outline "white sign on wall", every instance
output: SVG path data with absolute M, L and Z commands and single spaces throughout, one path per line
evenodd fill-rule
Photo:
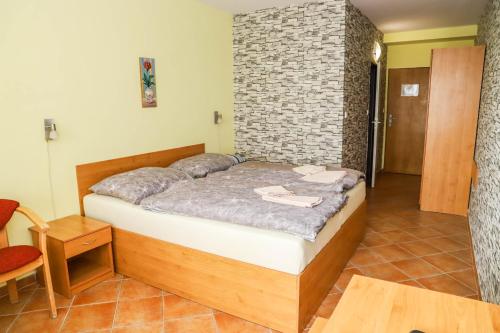
M 419 84 L 402 84 L 401 87 L 401 96 L 419 96 Z

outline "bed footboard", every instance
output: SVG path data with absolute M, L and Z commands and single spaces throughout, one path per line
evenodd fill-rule
M 298 276 L 272 270 L 169 243 L 118 229 L 113 229 L 113 238 L 116 271 L 172 293 L 202 304 L 265 326 L 274 328 L 283 332 L 297 332 L 297 292 Z
M 304 328 L 309 322 L 331 289 L 342 272 L 345 266 L 352 256 L 364 236 L 367 222 L 366 211 L 367 205 L 365 200 L 350 217 L 332 239 L 306 268 L 300 276 L 299 285 L 299 327 Z
M 366 202 L 364 202 L 344 224 L 337 233 L 300 275 L 289 274 L 192 249 L 144 236 L 113 227 L 113 240 L 115 267 L 118 272 L 199 303 L 285 333 L 297 333 L 303 330 L 333 285 L 363 237 L 366 221 Z

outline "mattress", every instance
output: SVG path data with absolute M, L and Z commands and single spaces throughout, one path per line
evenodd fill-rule
M 305 240 L 299 237 L 279 231 L 265 230 L 247 226 L 195 217 L 159 213 L 145 210 L 138 206 L 113 197 L 94 194 L 90 194 L 84 197 L 84 207 L 86 216 L 108 222 L 114 227 L 175 244 L 271 269 L 296 275 L 300 274 L 336 233 L 355 210 L 363 203 L 366 193 L 365 183 L 361 182 L 347 192 L 348 200 L 345 206 L 329 220 L 313 242 Z

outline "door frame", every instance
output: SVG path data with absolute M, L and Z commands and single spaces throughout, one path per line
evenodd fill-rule
M 380 61 L 377 65 L 377 78 L 376 87 L 375 106 L 374 129 L 374 136 L 373 159 L 373 167 L 372 178 L 371 182 L 373 187 L 375 187 L 375 183 L 377 170 L 377 161 L 378 155 L 377 157 L 378 145 L 378 132 L 380 121 L 379 117 L 380 95 L 380 90 L 381 68 Z
M 372 162 L 371 160 L 372 166 L 371 179 L 367 179 L 367 184 L 371 187 L 375 187 L 377 170 L 377 162 L 378 138 L 379 134 L 378 127 L 381 122 L 379 118 L 380 96 L 381 69 L 380 62 L 376 62 L 376 77 L 374 117 L 372 123 L 374 127 L 373 136 L 373 143 Z M 369 114 L 370 112 L 370 105 L 367 111 L 368 123 L 370 120 Z M 368 132 L 367 141 L 367 146 L 368 148 L 369 134 Z M 367 148 L 367 162 L 368 158 L 369 151 Z M 369 128 L 371 124 L 369 122 L 368 126 Z

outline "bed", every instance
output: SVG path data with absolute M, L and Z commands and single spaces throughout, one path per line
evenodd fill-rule
M 364 235 L 366 219 L 365 185 L 362 181 L 348 192 L 349 202 L 329 220 L 313 243 L 289 234 L 200 218 L 151 212 L 118 199 L 90 193 L 87 188 L 108 176 L 144 166 L 166 166 L 177 160 L 204 152 L 203 144 L 76 166 L 81 213 L 113 224 L 113 244 L 116 270 L 121 273 L 200 303 L 282 332 L 300 332 L 306 325 L 332 286 Z

